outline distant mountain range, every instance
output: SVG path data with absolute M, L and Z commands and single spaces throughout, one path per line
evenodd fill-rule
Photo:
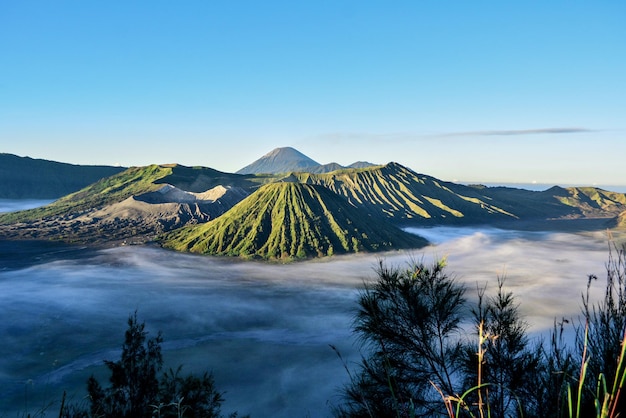
M 0 239 L 52 239 L 73 242 L 113 245 L 156 241 L 175 250 L 273 260 L 290 260 L 364 251 L 378 251 L 425 246 L 426 241 L 399 228 L 410 226 L 463 225 L 502 225 L 528 227 L 530 223 L 562 227 L 567 220 L 584 221 L 593 228 L 626 228 L 626 195 L 594 188 L 553 188 L 540 192 L 502 187 L 466 186 L 442 181 L 395 163 L 375 166 L 365 162 L 362 168 L 343 167 L 327 173 L 320 165 L 292 148 L 279 148 L 244 168 L 251 170 L 261 170 L 263 174 L 227 173 L 204 167 L 187 167 L 175 164 L 133 167 L 96 181 L 41 208 L 0 215 Z M 23 169 L 14 165 L 14 177 L 20 177 Z M 51 171 L 55 165 L 46 165 Z M 288 166 L 296 170 L 285 171 Z
M 12 154 L 0 153 L 0 198 L 11 199 L 23 199 L 27 198 L 40 199 L 51 199 L 58 198 L 82 188 L 101 179 L 123 171 L 126 168 L 107 166 L 93 166 L 75 165 L 27 157 L 20 157 Z
M 252 163 L 241 169 L 236 172 L 238 174 L 277 174 L 295 172 L 322 173 L 326 173 L 347 168 L 361 168 L 373 166 L 371 163 L 359 161 L 345 167 L 335 163 L 321 164 L 315 161 L 291 147 L 281 147 L 273 150 Z

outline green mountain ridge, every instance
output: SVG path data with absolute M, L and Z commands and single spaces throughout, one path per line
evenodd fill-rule
M 247 190 L 251 190 L 266 182 L 273 181 L 274 177 L 230 174 L 204 167 L 189 167 L 175 164 L 161 165 L 155 165 L 139 167 L 131 167 L 122 172 L 98 181 L 78 191 L 65 196 L 44 207 L 8 214 L 0 214 L 0 224 L 4 223 L 32 221 L 45 218 L 74 215 L 124 201 L 130 197 L 157 191 L 165 184 L 169 184 L 189 192 L 203 192 L 217 186 L 230 186 Z
M 398 226 L 475 225 L 524 226 L 524 221 L 585 220 L 584 226 L 626 228 L 621 215 L 626 209 L 626 195 L 594 188 L 564 188 L 556 186 L 540 192 L 504 187 L 467 186 L 443 181 L 427 175 L 417 173 L 397 163 L 375 166 L 364 163 L 364 168 L 342 168 L 328 173 L 294 172 L 283 174 L 232 174 L 205 167 L 189 167 L 175 164 L 134 167 L 95 182 L 44 207 L 13 213 L 0 214 L 0 239 L 51 239 L 85 243 L 143 243 L 155 240 L 157 236 L 184 227 L 163 241 L 176 249 L 271 259 L 305 258 L 343 252 L 406 248 L 406 242 L 397 232 Z M 262 231 L 252 230 L 249 225 L 254 219 L 246 212 L 264 220 Z M 273 232 L 264 238 L 263 231 L 279 231 L 276 219 L 287 219 L 284 233 Z M 270 214 L 261 211 L 259 202 L 268 200 L 273 195 Z M 356 233 L 347 227 L 348 220 L 359 224 Z M 278 183 L 293 183 L 275 190 L 268 186 Z M 202 244 L 190 243 L 189 237 L 201 238 Z M 258 202 L 242 210 L 243 201 Z M 350 214 L 340 222 L 332 219 Z M 216 239 L 208 238 L 205 227 Z M 349 245 L 355 238 L 357 247 Z M 386 231 L 393 231 L 391 238 Z
M 396 162 L 384 165 L 358 169 L 347 169 L 325 174 L 297 173 L 293 175 L 302 183 L 321 185 L 346 198 L 354 205 L 398 222 L 415 221 L 425 224 L 454 223 L 477 223 L 491 218 L 506 219 L 517 219 L 518 216 L 499 207 L 471 188 L 447 183 L 429 176 L 418 174 Z M 456 192 L 450 188 L 455 186 Z
M 163 235 L 162 242 L 165 247 L 181 251 L 209 254 L 289 260 L 365 251 L 377 251 L 426 246 L 426 241 L 403 231 L 380 219 L 376 219 L 366 212 L 354 207 L 342 197 L 321 186 L 289 182 L 267 184 L 220 217 L 203 225 L 185 227 Z
M 589 216 L 601 216 L 605 213 L 619 213 L 626 204 L 626 195 L 621 193 L 613 192 L 608 191 L 592 187 L 571 187 L 566 189 L 568 193 L 557 197 L 558 200 L 565 205 L 579 208 Z
M 157 234 L 190 224 L 202 223 L 221 215 L 263 183 L 274 179 L 266 176 L 246 176 L 226 173 L 203 167 L 189 167 L 172 164 L 128 168 L 123 172 L 101 180 L 43 207 L 12 213 L 0 214 L 0 238 L 17 239 L 48 239 L 87 244 L 92 243 L 105 244 L 109 243 L 128 242 L 140 244 L 154 240 Z M 191 189 L 190 193 L 183 189 Z
M 172 167 L 167 167 L 156 165 L 141 167 L 132 167 L 122 172 L 98 181 L 78 191 L 65 196 L 44 207 L 19 212 L 0 215 L 0 224 L 12 222 L 24 222 L 53 217 L 75 215 L 87 211 L 101 208 L 110 204 L 118 203 L 134 195 L 155 191 L 160 187 L 156 181 L 172 174 Z

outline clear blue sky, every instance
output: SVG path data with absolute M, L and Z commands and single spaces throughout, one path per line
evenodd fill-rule
M 626 3 L 622 1 L 340 1 L 36 1 L 0 1 L 0 152 L 81 164 L 120 164 L 125 166 L 176 162 L 234 172 L 278 146 L 292 146 L 319 162 L 349 164 L 359 159 L 381 164 L 394 160 L 419 172 L 446 180 L 564 184 L 626 184 Z

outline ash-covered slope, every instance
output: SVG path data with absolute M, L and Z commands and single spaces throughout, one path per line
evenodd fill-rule
M 286 182 L 265 185 L 220 217 L 203 225 L 185 227 L 166 234 L 162 241 L 164 246 L 177 250 L 208 254 L 254 257 L 266 259 L 297 259 L 363 251 L 380 251 L 404 248 L 417 248 L 425 245 L 427 241 L 403 231 L 380 219 L 352 206 L 346 199 L 321 186 Z
M 24 238 L 57 239 L 75 242 L 94 242 L 121 241 L 144 242 L 154 239 L 157 234 L 190 224 L 202 223 L 221 215 L 249 194 L 268 178 L 230 174 L 207 168 L 194 168 L 176 165 L 153 165 L 144 167 L 135 167 L 97 182 L 79 191 L 66 196 L 42 208 L 0 215 L 0 238 Z

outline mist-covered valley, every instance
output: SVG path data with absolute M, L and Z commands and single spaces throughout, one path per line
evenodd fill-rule
M 226 392 L 223 411 L 261 416 L 288 417 L 330 417 L 332 406 L 341 403 L 340 388 L 349 380 L 342 363 L 330 346 L 335 345 L 349 365 L 360 360 L 359 349 L 350 329 L 358 293 L 364 282 L 373 280 L 379 259 L 399 267 L 413 260 L 429 262 L 436 258 L 447 257 L 448 273 L 467 285 L 467 298 L 475 298 L 476 288 L 487 285 L 494 290 L 498 275 L 506 277 L 505 288 L 514 292 L 534 336 L 546 335 L 555 319 L 576 317 L 589 273 L 604 277 L 604 264 L 608 257 L 608 237 L 602 232 L 582 234 L 514 231 L 491 228 L 437 228 L 409 230 L 425 237 L 434 244 L 421 250 L 344 256 L 282 265 L 176 253 L 153 246 L 130 246 L 99 250 L 91 248 L 29 242 L 3 242 L 5 257 L 0 258 L 0 332 L 3 337 L 0 352 L 0 416 L 44 410 L 52 401 L 57 408 L 64 389 L 70 399 L 78 402 L 85 393 L 85 381 L 92 373 L 106 380 L 101 360 L 118 358 L 128 317 L 135 310 L 152 335 L 163 332 L 166 368 L 182 365 L 185 372 L 213 371 L 218 389 Z

